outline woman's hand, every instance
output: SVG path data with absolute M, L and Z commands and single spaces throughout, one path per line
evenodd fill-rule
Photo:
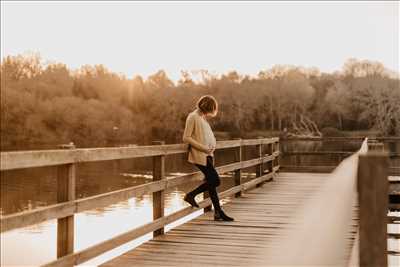
M 193 148 L 203 152 L 209 155 L 210 155 L 214 152 L 215 148 L 215 147 L 210 146 L 212 145 L 207 146 L 195 140 L 191 137 L 185 137 L 184 142 L 189 144 L 189 149 Z
M 209 146 L 205 152 L 209 155 L 211 155 L 214 151 L 215 149 L 216 148 L 210 145 Z

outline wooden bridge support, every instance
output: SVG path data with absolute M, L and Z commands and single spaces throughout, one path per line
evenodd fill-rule
M 57 167 L 57 201 L 58 203 L 75 200 L 76 196 L 76 168 L 75 164 L 65 164 Z M 57 219 L 57 258 L 60 258 L 68 254 L 72 254 L 74 250 L 74 214 L 66 217 Z M 69 146 L 59 146 L 63 149 L 75 149 L 74 144 Z
M 256 145 L 256 151 L 257 155 L 261 160 L 263 157 L 263 146 L 262 141 L 260 144 Z M 259 177 L 263 175 L 263 163 L 261 162 L 260 164 L 256 165 L 256 177 Z M 258 187 L 262 186 L 263 183 L 259 183 L 261 184 L 257 184 L 256 187 Z M 257 138 L 261 139 L 264 137 L 259 137 Z
M 242 145 L 240 144 L 241 145 L 236 148 L 235 147 L 235 152 L 234 156 L 235 162 L 241 162 L 242 160 Z M 235 186 L 240 185 L 241 183 L 241 169 L 238 169 L 234 171 L 234 182 Z M 240 191 L 235 194 L 235 197 L 239 197 L 243 194 L 240 193 L 242 192 Z M 241 140 L 241 138 L 237 138 L 236 140 Z
M 158 218 L 164 217 L 164 190 L 162 190 L 157 192 L 153 192 L 153 220 L 160 219 Z M 153 156 L 153 181 L 158 181 L 164 179 L 165 179 L 165 155 L 160 155 L 158 156 Z M 153 232 L 154 236 L 156 236 L 164 234 L 164 227 L 161 227 Z M 163 145 L 166 143 L 163 141 L 153 141 L 152 144 L 155 145 Z
M 279 151 L 278 152 L 280 151 L 280 145 L 279 141 L 275 143 L 276 147 L 275 146 L 275 151 Z M 280 152 L 277 158 L 276 159 L 276 165 L 279 166 L 280 166 L 280 160 L 281 154 Z
M 273 144 L 274 143 L 269 143 L 271 144 L 268 144 L 267 152 L 269 156 L 272 156 L 274 151 Z M 269 173 L 272 173 L 273 171 L 274 163 L 273 159 L 272 161 L 267 162 L 267 168 Z
M 359 266 L 378 266 L 383 267 L 387 266 L 387 223 L 388 201 L 388 180 L 387 176 L 388 166 L 388 156 L 386 153 L 373 151 L 359 156 L 358 175 L 359 220 Z

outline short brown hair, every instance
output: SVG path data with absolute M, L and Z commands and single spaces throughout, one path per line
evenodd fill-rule
M 197 101 L 196 106 L 201 112 L 205 114 L 210 113 L 214 113 L 218 108 L 218 104 L 216 100 L 213 96 L 209 95 L 205 95 L 201 97 L 199 97 L 201 98 Z

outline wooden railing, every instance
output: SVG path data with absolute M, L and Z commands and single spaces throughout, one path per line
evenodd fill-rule
M 366 137 L 359 136 L 361 137 L 295 137 L 281 138 L 281 141 L 347 141 L 358 141 L 362 142 Z M 369 137 L 369 140 L 376 140 L 379 142 L 381 142 L 400 141 L 400 137 Z
M 282 161 L 281 166 L 282 171 L 297 172 L 332 172 L 340 162 L 345 158 L 353 154 L 353 151 L 291 151 L 283 150 L 281 152 Z M 327 137 L 325 138 L 289 138 L 281 139 L 280 142 L 282 145 L 298 141 L 323 142 L 338 142 L 339 144 L 345 142 L 360 142 L 360 144 L 365 137 Z M 369 147 L 375 150 L 383 150 L 385 143 L 392 142 L 400 142 L 400 137 L 377 137 L 375 138 L 369 138 Z M 389 152 L 388 154 L 391 164 L 389 164 L 389 175 L 400 176 L 400 152 Z M 319 160 L 327 159 L 331 164 L 317 165 L 312 162 L 307 165 L 302 160 L 317 155 Z M 288 158 L 291 158 L 291 164 L 286 163 Z
M 358 191 L 359 216 L 358 233 L 355 243 L 356 249 L 353 250 L 359 252 L 351 257 L 357 257 L 358 261 L 352 263 L 358 266 L 379 266 L 383 267 L 388 266 L 387 229 L 388 217 L 387 219 L 388 207 L 388 154 L 382 151 L 375 150 L 359 156 L 357 185 Z
M 197 210 L 190 207 L 185 208 L 169 215 L 164 216 L 164 190 L 179 185 L 196 181 L 200 182 L 205 178 L 201 172 L 195 172 L 176 177 L 165 177 L 165 155 L 185 153 L 189 150 L 187 144 L 177 144 L 167 145 L 159 141 L 150 146 L 144 146 L 109 148 L 77 149 L 71 145 L 59 150 L 1 152 L 0 171 L 38 167 L 57 166 L 57 198 L 59 203 L 35 209 L 0 217 L 1 225 L 1 232 L 8 231 L 39 223 L 53 219 L 57 219 L 57 260 L 49 263 L 44 266 L 71 266 L 83 263 L 101 254 L 139 237 L 152 232 L 156 235 L 164 233 L 164 226 L 192 213 Z M 153 221 L 122 234 L 80 251 L 74 252 L 74 214 L 85 211 L 106 206 L 134 197 L 153 193 Z M 274 175 L 279 169 L 279 138 L 259 138 L 255 139 L 218 141 L 216 149 L 235 148 L 236 162 L 216 167 L 217 173 L 234 172 L 235 186 L 219 194 L 221 198 L 233 195 L 238 196 L 243 191 L 273 179 Z M 76 168 L 78 163 L 137 158 L 140 157 L 153 157 L 153 181 L 142 185 L 130 187 L 115 191 L 76 200 Z M 242 146 L 256 146 L 258 157 L 253 159 L 242 161 Z M 242 183 L 241 169 L 256 166 L 256 178 L 246 183 Z M 212 204 L 208 197 L 199 203 L 200 208 L 206 208 Z M 267 154 L 263 153 L 263 146 L 267 146 Z
M 389 159 L 389 154 L 383 150 L 383 143 L 374 142 L 367 145 L 363 152 L 359 153 L 358 157 L 356 174 L 357 178 L 358 214 L 358 228 L 348 266 L 388 266 L 388 254 L 396 254 L 396 251 L 388 251 L 387 242 L 388 236 L 387 229 L 387 223 L 393 222 L 393 218 L 388 217 L 388 193 L 389 183 L 388 179 Z
M 345 187 L 340 187 L 333 183 L 327 183 L 324 185 L 333 186 L 330 190 L 334 190 L 338 197 L 334 199 L 328 198 L 323 198 L 318 200 L 323 202 L 329 200 L 329 207 L 346 207 L 350 210 L 345 211 L 336 210 L 340 215 L 351 214 L 351 209 L 353 202 L 343 206 L 343 201 L 347 200 L 352 202 L 353 198 L 349 196 L 357 191 L 357 195 L 358 207 L 358 224 L 356 236 L 351 253 L 349 262 L 346 266 L 379 266 L 384 267 L 388 265 L 387 255 L 388 255 L 387 245 L 388 201 L 388 153 L 383 150 L 383 143 L 368 143 L 368 140 L 364 140 L 359 150 L 343 161 L 337 166 L 332 174 L 332 181 L 348 182 Z M 325 221 L 324 224 L 338 223 L 333 219 L 330 221 Z M 323 233 L 313 233 L 318 236 L 324 236 Z M 330 237 L 333 238 L 344 238 L 339 233 L 338 237 Z M 331 239 L 328 244 L 334 244 Z M 337 250 L 332 246 L 333 251 Z M 321 255 L 314 255 L 317 258 Z M 341 205 L 337 205 L 340 201 Z M 332 225 L 332 229 L 336 228 Z M 326 238 L 330 238 L 328 234 Z

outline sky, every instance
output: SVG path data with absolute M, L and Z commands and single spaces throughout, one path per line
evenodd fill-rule
M 224 2 L 181 2 L 135 2 L 121 1 L 117 2 L 95 1 L 20 2 L 1 1 L 1 47 L 2 57 L 32 52 L 39 53 L 44 61 L 60 62 L 75 70 L 85 64 L 102 64 L 112 71 L 124 74 L 129 78 L 138 75 L 146 77 L 162 69 L 174 80 L 179 79 L 181 70 L 193 70 L 206 69 L 213 73 L 219 74 L 234 70 L 242 74 L 255 75 L 261 70 L 280 64 L 300 65 L 306 67 L 316 67 L 325 72 L 332 72 L 340 69 L 348 58 L 366 59 L 380 62 L 393 71 L 399 72 L 399 3 L 395 1 L 383 2 L 362 1 L 348 2 L 341 1 L 333 2 L 289 2 Z

